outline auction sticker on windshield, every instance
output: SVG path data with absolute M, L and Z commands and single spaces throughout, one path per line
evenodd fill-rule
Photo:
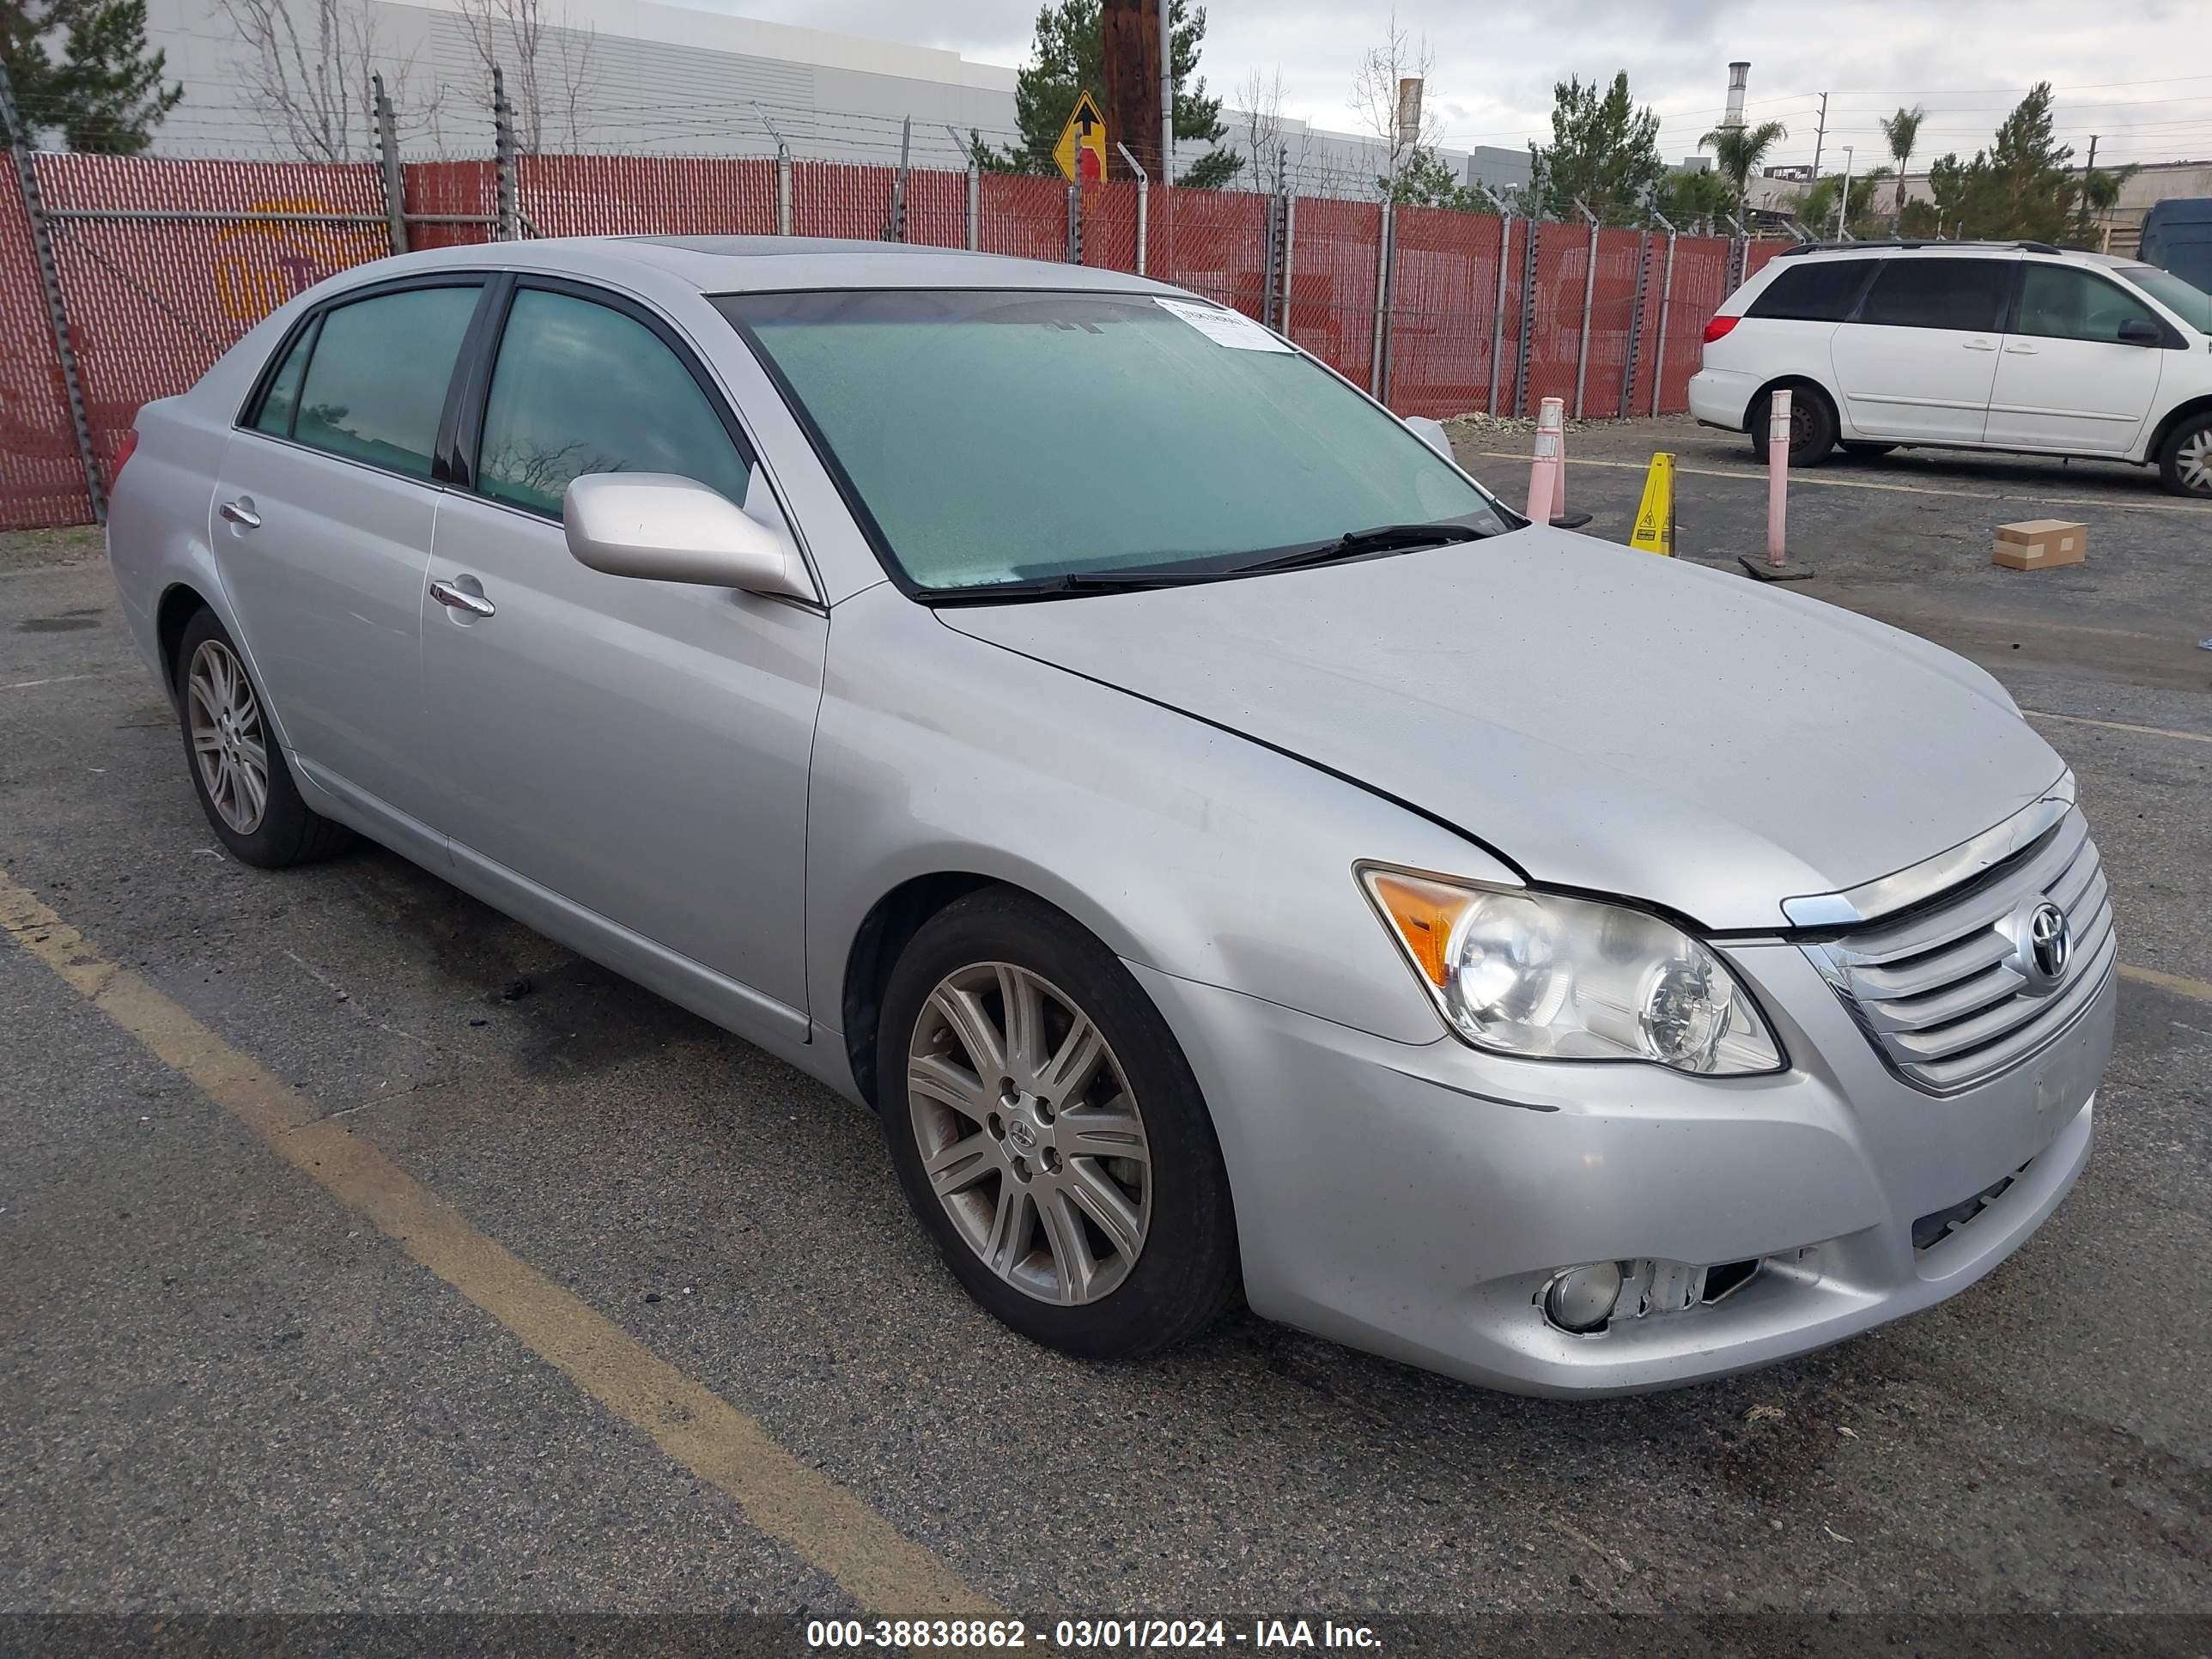
M 1222 346 L 1235 349 L 1289 352 L 1291 347 L 1277 334 L 1241 313 L 1217 307 L 1154 295 L 1155 303 Z

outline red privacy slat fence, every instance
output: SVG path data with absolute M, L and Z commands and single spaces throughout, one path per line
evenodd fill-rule
M 1073 193 L 1059 179 L 913 170 L 805 161 L 592 155 L 519 156 L 507 202 L 493 161 L 409 162 L 398 169 L 409 245 L 416 249 L 482 242 L 499 234 L 504 211 L 516 235 L 777 234 L 906 241 L 1116 270 L 1146 271 L 1268 321 L 1356 383 L 1369 387 L 1380 341 L 1385 398 L 1402 414 L 1529 413 L 1552 395 L 1593 418 L 1682 409 L 1705 321 L 1727 291 L 1735 264 L 1756 271 L 1782 244 L 1676 238 L 1671 301 L 1662 307 L 1668 239 L 1634 230 L 1605 229 L 1593 242 L 1587 228 L 1407 206 L 1392 210 L 1387 266 L 1382 208 L 1370 202 L 1189 190 L 1150 192 L 1118 180 Z M 184 390 L 248 329 L 294 294 L 333 273 L 387 255 L 392 242 L 381 165 L 171 160 L 65 154 L 34 157 L 36 179 L 100 477 L 142 403 Z M 95 518 L 23 193 L 0 184 L 0 529 L 83 523 Z M 1532 283 L 1524 264 L 1532 230 L 1538 243 Z

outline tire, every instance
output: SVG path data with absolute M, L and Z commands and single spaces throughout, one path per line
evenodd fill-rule
M 186 623 L 177 648 L 176 692 L 187 770 L 210 826 L 226 848 L 242 862 L 261 868 L 281 868 L 325 858 L 351 844 L 351 832 L 306 807 L 265 714 L 266 702 L 247 673 L 234 646 L 212 611 L 203 608 Z
M 878 1097 L 892 1160 L 915 1212 L 952 1275 L 988 1312 L 1030 1340 L 1088 1359 L 1127 1359 L 1161 1350 L 1203 1331 L 1234 1301 L 1240 1284 L 1231 1197 L 1211 1121 L 1194 1074 L 1158 1012 L 1114 954 L 1065 915 L 1029 896 L 997 887 L 963 896 L 927 922 L 903 951 L 889 979 L 878 1036 Z M 1066 1065 L 1079 1015 L 1103 1042 L 1088 1064 Z M 1005 1039 L 1008 1003 L 1029 1011 L 1042 1042 Z
M 1844 453 L 1853 459 L 1868 460 L 1877 459 L 1893 452 L 1898 446 L 1892 443 L 1845 442 L 1840 445 Z
M 1811 467 L 1823 464 L 1836 444 L 1837 434 L 1836 416 L 1824 393 L 1800 385 L 1791 387 L 1791 440 L 1788 460 L 1793 468 Z M 1763 393 L 1754 399 L 1748 412 L 1747 429 L 1755 461 L 1765 460 L 1771 394 Z
M 2158 459 L 2161 483 L 2168 492 L 2194 498 L 2212 497 L 2212 410 L 2202 410 L 2179 420 L 2160 447 Z

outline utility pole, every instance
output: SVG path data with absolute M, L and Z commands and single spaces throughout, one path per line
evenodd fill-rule
M 1820 175 L 1820 167 L 1824 145 L 1826 119 L 1829 94 L 1825 92 L 1820 94 L 1820 106 L 1816 132 L 1815 149 L 1812 166 L 1812 182 L 1817 184 Z
M 2092 135 L 2089 142 L 2087 159 L 2082 176 L 2079 218 L 2079 240 L 2087 242 L 2090 232 L 2092 207 L 2089 198 L 2089 185 L 2095 171 L 2095 160 L 2100 135 Z
M 1847 231 L 1849 198 L 1851 181 L 1854 146 L 1844 146 L 1844 151 L 1846 158 L 1843 177 L 1843 185 L 1839 196 L 1837 220 L 1837 241 L 1845 240 Z
M 1130 146 L 1132 179 L 1157 177 L 1160 170 L 1152 152 L 1152 135 L 1159 130 L 1160 70 L 1156 58 L 1163 39 L 1160 16 L 1168 0 L 1105 0 L 1100 14 L 1105 118 L 1109 142 Z

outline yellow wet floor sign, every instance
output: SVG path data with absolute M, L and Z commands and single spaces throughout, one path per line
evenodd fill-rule
M 1659 452 L 1652 456 L 1630 547 L 1670 557 L 1674 553 L 1674 455 Z

